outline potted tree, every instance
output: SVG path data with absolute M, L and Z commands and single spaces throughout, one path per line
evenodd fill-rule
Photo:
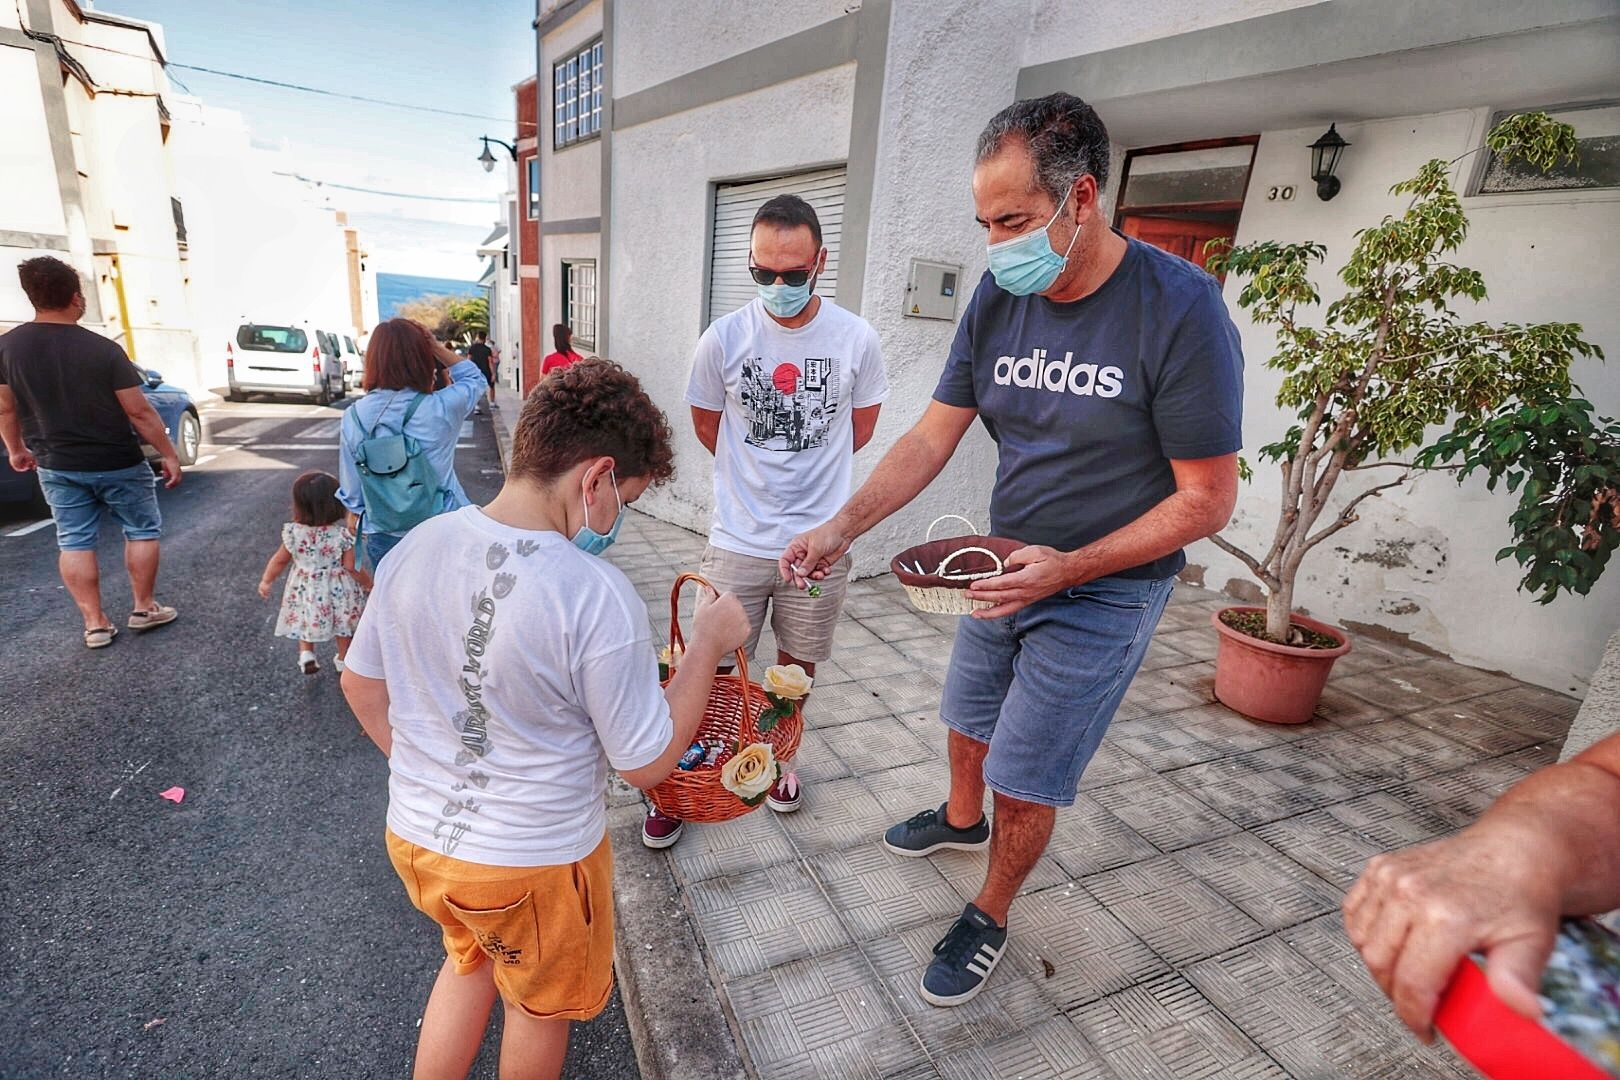
M 1327 308 L 1320 327 L 1301 321 L 1301 310 L 1321 303 L 1308 271 L 1326 254 L 1323 244 L 1261 242 L 1211 251 L 1208 266 L 1244 280 L 1238 302 L 1256 322 L 1275 328 L 1276 348 L 1267 365 L 1285 373 L 1275 401 L 1300 421 L 1257 455 L 1277 468 L 1282 501 L 1270 546 L 1257 556 L 1218 534 L 1212 541 L 1246 565 L 1264 588 L 1266 607 L 1230 607 L 1212 617 L 1220 637 L 1215 688 L 1217 699 L 1249 717 L 1282 724 L 1309 720 L 1335 660 L 1351 649 L 1345 631 L 1294 612 L 1295 589 L 1303 559 L 1316 547 L 1357 521 L 1360 504 L 1406 482 L 1419 469 L 1483 467 L 1530 474 L 1538 448 L 1532 439 L 1492 447 L 1489 462 L 1478 454 L 1492 427 L 1524 408 L 1571 408 L 1570 364 L 1576 356 L 1602 356 L 1572 323 L 1504 324 L 1465 321 L 1452 305 L 1485 299 L 1482 275 L 1447 259 L 1466 237 L 1468 223 L 1449 177 L 1458 160 L 1431 160 L 1391 192 L 1412 197 L 1404 213 L 1358 232 L 1350 257 L 1338 274 L 1349 290 Z M 1575 157 L 1574 129 L 1538 112 L 1507 117 L 1488 134 L 1485 146 L 1498 155 L 1520 157 L 1545 170 Z M 1450 438 L 1422 452 L 1430 429 L 1449 422 Z M 1333 496 L 1365 475 L 1348 499 Z

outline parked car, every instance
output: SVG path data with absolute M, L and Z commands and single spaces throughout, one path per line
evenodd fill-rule
M 141 391 L 162 419 L 170 439 L 175 447 L 180 462 L 184 467 L 194 464 L 197 460 L 202 439 L 202 428 L 199 414 L 193 400 L 187 392 L 181 388 L 165 382 L 162 375 L 156 370 L 142 368 L 145 381 Z M 156 459 L 158 454 L 155 448 L 143 442 L 142 449 L 149 459 Z
M 144 380 L 141 390 L 161 418 L 182 465 L 190 466 L 197 460 L 202 439 L 202 428 L 199 414 L 194 402 L 185 390 L 165 382 L 161 373 L 151 369 L 139 368 Z M 11 469 L 6 458 L 0 455 L 0 504 L 31 504 L 31 508 L 40 515 L 49 512 L 38 483 L 37 473 L 19 473 Z M 143 442 L 142 451 L 150 461 L 159 457 L 155 448 Z
M 364 375 L 364 354 L 357 346 L 352 335 L 343 334 L 340 339 L 342 347 L 346 390 L 355 390 L 361 387 Z
M 244 401 L 249 393 L 283 394 L 307 397 L 321 405 L 345 396 L 345 369 L 339 336 L 304 322 L 293 324 L 262 324 L 245 321 L 238 326 L 234 341 L 227 341 L 228 400 Z

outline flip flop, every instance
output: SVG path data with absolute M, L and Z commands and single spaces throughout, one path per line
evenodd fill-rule
M 132 630 L 145 631 L 174 621 L 178 617 L 178 613 L 175 608 L 159 604 L 148 610 L 132 612 L 127 622 L 127 626 Z
M 118 632 L 117 627 L 109 626 L 90 629 L 84 631 L 84 639 L 86 647 L 92 649 L 98 649 L 105 648 L 111 645 Z

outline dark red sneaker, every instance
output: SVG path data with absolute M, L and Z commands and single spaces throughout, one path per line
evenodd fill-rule
M 767 796 L 766 803 L 773 810 L 779 813 L 791 813 L 799 809 L 802 799 L 802 793 L 795 772 L 789 772 L 782 775 Z
M 654 849 L 668 848 L 678 841 L 684 828 L 684 822 L 679 819 L 665 816 L 650 806 L 644 822 L 642 839 L 645 846 Z

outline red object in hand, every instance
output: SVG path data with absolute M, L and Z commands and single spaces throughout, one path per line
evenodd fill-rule
M 1505 1005 L 1491 990 L 1483 969 L 1471 958 L 1463 958 L 1441 998 L 1434 1023 L 1455 1050 L 1489 1080 L 1611 1080 L 1610 1075 L 1538 1022 L 1528 1020 Z

